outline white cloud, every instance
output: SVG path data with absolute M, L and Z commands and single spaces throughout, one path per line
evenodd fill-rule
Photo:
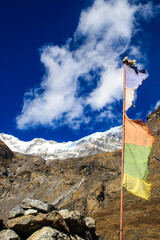
M 160 4 L 155 5 L 153 2 L 154 1 L 148 1 L 148 3 L 144 4 L 139 4 L 139 8 L 138 10 L 140 15 L 143 16 L 144 19 L 149 21 L 149 20 L 160 12 Z
M 127 0 L 122 1 L 120 0 L 112 1 L 96 0 L 91 8 L 82 12 L 80 20 L 77 31 L 81 34 L 86 36 L 90 38 L 94 37 L 96 40 L 98 35 L 99 35 L 101 39 L 103 36 L 103 40 L 107 40 L 108 43 L 111 44 L 110 40 L 114 41 L 114 38 L 117 42 L 117 37 L 120 38 L 120 37 L 125 38 L 130 38 L 132 30 L 134 14 L 137 8 L 137 6 L 131 6 L 128 2 Z
M 101 111 L 103 116 L 103 109 L 107 104 L 111 104 L 122 97 L 123 68 L 119 66 L 119 56 L 126 51 L 129 46 L 131 38 L 134 33 L 134 15 L 139 9 L 139 5 L 130 5 L 127 0 L 111 0 L 107 1 L 103 0 L 95 0 L 92 6 L 82 12 L 80 18 L 78 26 L 74 34 L 73 39 L 69 39 L 65 45 L 61 46 L 48 46 L 41 49 L 41 61 L 44 65 L 46 69 L 46 75 L 44 76 L 39 88 L 32 90 L 25 94 L 23 108 L 20 115 L 17 118 L 17 125 L 20 130 L 29 127 L 35 127 L 39 125 L 56 127 L 59 124 L 67 124 L 71 127 L 77 129 L 81 123 L 89 123 L 90 119 L 86 113 L 86 109 Z M 146 18 L 147 12 L 150 14 L 147 7 L 143 14 Z M 132 50 L 135 54 L 139 54 L 135 46 Z
M 159 107 L 160 105 L 160 100 L 158 100 L 156 104 L 151 106 L 151 109 L 148 111 L 147 116 L 153 111 Z
M 105 110 L 98 115 L 96 117 L 96 121 L 98 122 L 102 122 L 106 119 L 108 119 L 112 121 L 116 119 L 117 117 L 118 116 L 113 113 L 113 109 L 110 107 L 106 110 Z
M 37 91 L 31 92 L 32 98 L 26 99 L 25 100 L 23 108 L 22 113 L 17 119 L 19 128 L 23 128 L 25 126 L 36 126 L 37 124 L 46 125 L 53 125 L 53 119 L 58 120 L 59 118 L 63 118 L 63 114 L 68 113 L 69 120 L 79 117 L 83 115 L 83 109 L 81 99 L 75 99 L 77 85 L 76 81 L 77 79 L 78 65 L 74 59 L 72 55 L 65 47 L 61 48 L 57 47 L 48 47 L 43 50 L 41 56 L 41 60 L 44 64 L 46 68 L 47 73 L 42 82 L 40 88 L 44 91 L 38 95 Z
M 142 111 L 137 113 L 136 114 L 135 118 L 137 119 L 141 119 L 142 117 L 141 118 L 142 114 Z
M 160 100 L 158 101 L 157 102 L 155 105 L 154 109 L 157 109 L 160 104 Z

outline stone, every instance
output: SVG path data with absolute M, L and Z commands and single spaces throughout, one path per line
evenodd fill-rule
M 85 223 L 88 229 L 95 229 L 95 220 L 94 219 L 90 217 L 86 217 L 85 219 Z
M 93 240 L 92 236 L 90 232 L 91 231 L 85 231 L 82 235 L 82 237 L 86 240 Z
M 35 232 L 28 238 L 26 239 L 29 240 L 70 240 L 70 237 L 66 234 L 59 231 L 50 227 L 44 227 L 39 230 Z
M 13 230 L 9 229 L 5 230 L 2 230 L 0 233 L 0 240 L 20 240 L 20 238 Z
M 49 203 L 40 201 L 41 200 L 29 199 L 31 198 L 27 198 L 23 200 L 21 204 L 21 207 L 25 209 L 29 209 L 33 208 L 38 210 L 42 212 L 48 212 L 50 211 L 50 207 Z
M 79 237 L 81 236 L 75 235 L 75 239 L 78 240 L 84 240 L 86 239 Z
M 85 228 L 85 224 L 84 217 L 79 211 L 70 211 L 69 214 L 69 219 L 68 216 L 67 211 L 65 212 L 61 212 L 71 232 L 79 234 L 77 233 L 79 233 L 83 232 Z
M 72 240 L 76 240 L 76 237 L 72 235 L 70 235 L 70 239 Z
M 0 231 L 4 228 L 4 224 L 3 219 L 0 218 Z
M 63 209 L 59 211 L 58 211 L 62 217 L 66 222 L 71 232 L 77 233 L 81 233 L 85 229 L 85 225 L 84 216 L 78 211 L 70 211 L 67 209 Z
M 13 218 L 21 216 L 23 216 L 25 212 L 23 208 L 21 206 L 17 206 L 13 208 L 9 211 L 9 217 L 10 219 Z
M 16 232 L 20 234 L 27 235 L 32 234 L 33 232 L 38 230 L 44 226 L 50 226 L 64 232 L 68 232 L 69 230 L 69 229 L 66 223 L 63 219 L 61 215 L 57 212 L 56 211 L 52 211 L 51 213 L 45 214 L 39 213 L 37 216 L 29 215 L 24 216 L 8 220 L 6 223 L 7 227 L 12 229 L 16 231 Z
M 29 209 L 25 211 L 24 213 L 25 217 L 27 215 L 37 215 L 38 211 L 35 209 Z
M 61 215 L 64 220 L 69 220 L 70 216 L 70 213 L 68 209 L 62 209 L 58 211 L 60 215 Z
M 95 220 L 94 219 L 90 217 L 86 217 L 85 220 L 85 224 L 87 228 L 92 235 L 93 236 L 95 236 L 95 229 L 96 225 L 95 224 Z

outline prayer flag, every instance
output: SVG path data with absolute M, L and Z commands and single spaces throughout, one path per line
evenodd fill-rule
M 132 105 L 135 98 L 135 91 L 143 82 L 149 75 L 148 74 L 145 70 L 137 70 L 137 67 L 133 66 L 130 66 L 126 64 L 126 99 L 125 110 L 127 111 Z
M 151 151 L 154 140 L 154 137 L 150 134 L 147 126 L 139 120 L 132 120 L 128 118 L 126 114 L 125 115 L 125 130 L 124 153 L 124 170 L 123 185 L 127 190 L 136 195 L 145 199 L 150 199 L 151 184 L 146 181 L 145 179 L 147 178 L 148 172 L 148 161 Z

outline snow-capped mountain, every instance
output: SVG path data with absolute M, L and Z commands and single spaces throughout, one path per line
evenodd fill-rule
M 12 151 L 20 153 L 38 156 L 43 158 L 47 160 L 52 159 L 59 159 L 74 158 L 88 156 L 100 153 L 106 152 L 110 152 L 121 148 L 121 138 L 122 130 L 121 126 L 115 127 L 107 131 L 103 132 L 98 132 L 82 138 L 78 140 L 73 142 L 69 141 L 69 142 L 58 143 L 52 140 L 48 141 L 40 138 L 36 138 L 30 141 L 26 142 L 20 140 L 14 136 L 2 133 L 0 134 L 0 138 Z

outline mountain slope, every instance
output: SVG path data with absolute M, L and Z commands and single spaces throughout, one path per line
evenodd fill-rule
M 21 141 L 17 138 L 13 137 L 13 136 L 2 133 L 0 135 L 0 139 L 7 144 L 10 149 L 15 152 L 32 155 L 38 156 L 46 160 L 51 159 L 59 159 L 74 158 L 88 156 L 100 153 L 107 152 L 111 152 L 121 148 L 121 127 L 115 127 L 105 132 L 98 132 L 78 140 L 74 142 L 69 141 L 69 142 L 58 143 L 54 141 L 48 141 L 41 139 L 36 138 L 28 142 Z

